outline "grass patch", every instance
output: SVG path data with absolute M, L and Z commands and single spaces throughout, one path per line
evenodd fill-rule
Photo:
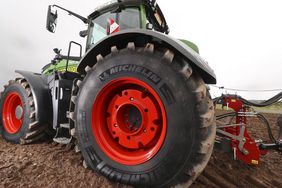
M 282 113 L 282 102 L 278 102 L 270 106 L 264 107 L 252 107 L 255 111 L 259 112 L 270 113 Z M 226 107 L 222 108 L 222 105 L 218 104 L 216 105 L 216 109 L 223 110 L 231 110 L 231 109 Z

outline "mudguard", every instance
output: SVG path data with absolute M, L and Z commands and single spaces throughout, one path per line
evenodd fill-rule
M 105 56 L 111 53 L 111 47 L 116 45 L 118 49 L 125 48 L 128 42 L 133 42 L 138 46 L 143 46 L 149 42 L 154 43 L 155 45 L 164 47 L 169 49 L 182 56 L 192 67 L 195 70 L 201 75 L 206 84 L 216 84 L 216 77 L 214 72 L 203 58 L 192 49 L 182 42 L 169 36 L 159 32 L 149 30 L 139 29 L 132 29 L 126 30 L 108 36 L 89 49 L 80 62 L 78 68 L 78 72 L 85 75 L 85 70 L 84 70 L 87 65 L 92 66 L 96 64 L 96 56 L 100 54 L 103 56 Z
M 49 89 L 47 80 L 47 76 L 35 73 L 24 71 L 16 70 L 15 72 L 21 75 L 26 79 L 29 84 L 34 98 L 36 115 L 36 122 L 37 120 L 40 124 L 51 123 L 52 121 L 52 101 L 50 89 Z

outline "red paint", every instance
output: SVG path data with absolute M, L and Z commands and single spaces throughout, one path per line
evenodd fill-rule
M 92 116 L 92 126 L 94 136 L 99 146 L 108 157 L 119 163 L 127 165 L 136 165 L 141 164 L 151 159 L 158 153 L 164 142 L 167 128 L 166 114 L 164 106 L 160 98 L 154 89 L 146 83 L 137 79 L 128 77 L 116 79 L 106 85 L 97 96 L 93 105 Z
M 23 104 L 20 95 L 16 92 L 12 92 L 8 94 L 5 99 L 2 112 L 2 116 L 4 127 L 4 128 L 8 133 L 13 134 L 17 133 L 20 129 L 22 125 L 23 120 L 23 116 L 19 119 L 17 119 L 16 114 L 16 109 L 19 105 L 20 106 L 23 108 Z
M 107 31 L 108 36 L 109 35 L 120 31 L 120 27 L 119 26 L 115 20 L 111 18 L 109 18 L 108 20 Z
M 245 144 L 242 146 L 248 151 L 247 155 L 243 153 L 239 150 L 239 141 L 232 139 L 231 140 L 231 145 L 232 149 L 236 148 L 236 158 L 248 164 L 255 164 L 259 162 L 260 158 L 261 152 L 258 147 L 253 138 L 251 138 L 247 131 L 247 126 L 244 132 L 244 137 L 246 140 Z M 237 99 L 232 96 L 226 96 L 224 99 L 224 106 L 229 106 L 227 107 L 231 108 L 238 113 L 241 112 L 246 112 L 247 108 L 246 108 L 241 100 Z M 222 129 L 234 135 L 239 135 L 240 131 L 240 126 L 233 126 L 235 127 L 230 127 Z M 243 116 L 239 116 L 239 114 L 237 114 L 236 119 L 236 124 L 247 124 L 247 118 Z

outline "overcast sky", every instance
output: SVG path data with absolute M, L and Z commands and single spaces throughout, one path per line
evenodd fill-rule
M 217 76 L 218 85 L 232 88 L 249 89 L 271 89 L 282 88 L 282 4 L 281 0 L 193 0 L 181 0 L 169 1 L 159 0 L 158 2 L 163 11 L 171 30 L 170 35 L 177 38 L 185 38 L 197 44 L 200 49 L 200 54 L 208 61 L 210 66 L 214 69 Z M 0 85 L 4 85 L 10 79 L 15 77 L 14 70 L 18 69 L 39 72 L 44 65 L 50 62 L 54 55 L 52 49 L 56 47 L 63 49 L 62 53 L 67 53 L 68 44 L 71 39 L 85 45 L 85 39 L 79 37 L 79 31 L 86 29 L 86 25 L 79 20 L 67 15 L 66 13 L 59 11 L 59 17 L 57 31 L 54 35 L 50 33 L 45 29 L 47 7 L 49 4 L 57 4 L 86 16 L 92 12 L 96 6 L 108 1 L 105 0 L 62 0 L 58 1 L 44 0 L 27 0 L 23 1 L 17 0 L 1 1 L 0 12 L 0 39 L 1 43 L 0 48 L 1 57 L 0 80 Z M 278 92 L 266 93 L 253 93 L 237 92 L 244 97 L 254 99 L 265 99 L 277 93 Z M 219 91 L 213 88 L 212 93 L 213 97 L 225 91 Z

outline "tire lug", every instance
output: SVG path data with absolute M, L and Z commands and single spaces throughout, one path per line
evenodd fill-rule
M 89 167 L 85 160 L 83 160 L 83 166 L 85 169 L 89 169 Z

